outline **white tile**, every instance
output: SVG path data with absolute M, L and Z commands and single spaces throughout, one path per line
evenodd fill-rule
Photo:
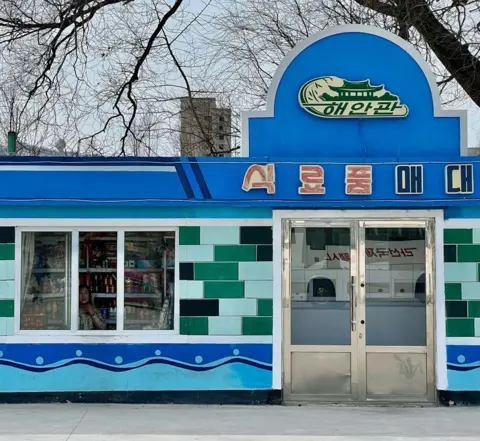
M 273 298 L 273 281 L 258 281 L 247 280 L 245 283 L 245 298 L 253 298 L 257 299 L 264 298 Z
M 219 315 L 222 316 L 257 316 L 257 301 L 254 299 L 219 299 Z
M 235 245 L 240 243 L 240 227 L 236 226 L 205 226 L 201 227 L 200 236 L 200 244 L 212 244 L 214 245 L 219 244 Z
M 209 335 L 242 335 L 242 317 L 208 317 L 208 331 Z
M 214 249 L 213 245 L 179 245 L 179 262 L 214 262 Z
M 199 299 L 203 298 L 203 281 L 195 281 L 181 280 L 179 284 L 179 292 L 180 298 L 185 299 Z
M 245 280 L 243 281 L 252 280 L 261 280 L 266 281 L 273 280 L 273 266 L 272 262 L 239 262 L 239 280 Z

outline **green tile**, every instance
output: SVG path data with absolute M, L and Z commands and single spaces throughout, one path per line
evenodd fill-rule
M 473 234 L 472 229 L 444 229 L 444 244 L 473 244 Z
M 244 298 L 244 281 L 205 281 L 204 284 L 204 298 Z
M 449 263 L 453 262 L 457 262 L 457 246 L 455 245 L 445 245 L 444 248 L 444 262 L 449 262 Z
M 480 318 L 480 301 L 468 301 L 468 317 L 475 317 Z
M 14 260 L 15 258 L 15 245 L 13 244 L 0 244 L 0 260 Z
M 265 316 L 272 317 L 273 315 L 273 300 L 271 299 L 258 299 L 257 302 L 258 302 L 257 307 L 257 312 L 258 316 Z
M 179 245 L 200 245 L 200 227 L 179 227 Z
M 480 244 L 476 245 L 458 245 L 458 262 L 480 262 Z
M 446 317 L 451 318 L 464 317 L 468 317 L 467 305 L 467 301 L 446 301 Z
M 14 301 L 12 300 L 0 300 L 0 317 L 14 317 Z
M 217 245 L 214 249 L 214 261 L 228 262 L 251 261 L 256 261 L 256 246 L 252 245 Z
M 180 317 L 180 334 L 185 335 L 208 335 L 208 317 Z
M 238 280 L 238 263 L 206 262 L 199 262 L 194 264 L 194 280 Z
M 273 323 L 273 317 L 242 317 L 242 335 L 272 335 Z
M 475 332 L 474 320 L 472 317 L 467 319 L 447 319 L 446 324 L 446 337 L 473 337 Z
M 462 297 L 462 293 L 461 284 L 459 283 L 446 283 L 445 286 L 445 296 L 446 300 L 460 300 Z

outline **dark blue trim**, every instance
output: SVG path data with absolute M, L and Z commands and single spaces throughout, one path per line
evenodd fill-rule
M 242 357 L 235 357 L 230 359 L 206 366 L 197 366 L 173 360 L 163 359 L 150 359 L 138 365 L 132 366 L 116 366 L 89 359 L 75 359 L 67 361 L 62 364 L 58 364 L 54 366 L 33 366 L 13 361 L 0 359 L 0 366 L 7 366 L 26 371 L 40 373 L 55 370 L 76 364 L 85 365 L 112 372 L 126 372 L 138 369 L 148 365 L 159 364 L 169 365 L 183 369 L 198 372 L 203 372 L 213 370 L 225 365 L 237 363 L 248 365 L 264 370 L 271 371 L 272 366 Z
M 176 163 L 175 166 L 177 173 L 183 188 L 185 192 L 186 197 L 189 199 L 193 199 L 195 198 L 194 193 L 186 174 L 182 164 L 180 163 Z
M 192 157 L 193 158 L 189 158 L 190 163 L 194 174 L 199 185 L 204 199 L 212 199 L 211 194 L 208 187 L 196 158 Z

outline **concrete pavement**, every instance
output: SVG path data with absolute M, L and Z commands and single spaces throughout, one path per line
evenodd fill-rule
M 0 405 L 0 441 L 175 441 L 241 441 L 260 440 L 264 441 L 283 440 L 306 441 L 314 440 L 329 441 L 371 440 L 380 441 L 409 441 L 420 440 L 425 441 L 454 440 L 471 441 L 479 439 L 480 407 L 429 407 L 425 408 L 405 407 L 289 406 L 197 406 L 175 405 L 105 405 L 53 404 L 49 405 Z

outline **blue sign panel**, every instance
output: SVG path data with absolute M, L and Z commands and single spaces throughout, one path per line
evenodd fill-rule
M 480 188 L 476 188 L 475 175 L 480 173 L 480 159 L 467 157 L 465 112 L 442 110 L 435 79 L 423 59 L 409 44 L 398 37 L 376 28 L 355 25 L 329 29 L 302 42 L 289 53 L 273 78 L 265 112 L 248 113 L 243 116 L 242 157 L 222 158 L 113 158 L 109 159 L 75 158 L 6 158 L 0 161 L 0 203 L 4 205 L 41 204 L 90 205 L 194 206 L 267 207 L 343 208 L 354 207 L 442 207 L 472 204 L 480 199 Z

